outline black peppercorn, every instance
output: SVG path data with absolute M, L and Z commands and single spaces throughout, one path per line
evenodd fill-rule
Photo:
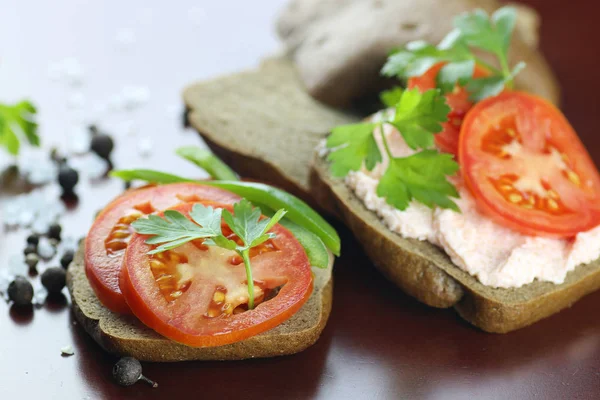
M 33 297 L 33 287 L 29 281 L 25 277 L 21 276 L 18 276 L 9 284 L 7 292 L 9 300 L 13 301 L 15 305 L 19 306 L 23 306 L 30 305 L 32 301 Z
M 27 254 L 25 258 L 25 262 L 31 270 L 35 270 L 39 261 L 39 257 L 38 255 L 34 253 L 29 253 L 31 254 Z
M 60 241 L 61 237 L 62 227 L 57 223 L 53 223 L 55 224 L 50 225 L 47 234 L 48 238 L 53 239 Z
M 23 251 L 25 256 L 26 256 L 29 254 L 33 254 L 37 253 L 37 246 L 32 244 L 28 244 Z
M 77 184 L 79 180 L 79 175 L 77 171 L 66 164 L 60 165 L 58 176 L 58 182 L 62 188 L 64 193 L 73 193 L 73 189 Z
M 39 242 L 39 236 L 36 234 L 31 234 L 26 238 L 27 243 L 32 245 L 37 246 Z
M 98 133 L 92 137 L 90 148 L 95 153 L 102 158 L 108 160 L 112 151 L 114 147 L 114 143 L 112 138 L 106 134 Z
M 130 357 L 123 357 L 114 366 L 112 371 L 113 377 L 116 383 L 122 386 L 131 386 L 141 380 L 149 384 L 154 388 L 159 385 L 145 377 L 142 373 L 142 367 L 140 363 L 137 359 Z
M 43 286 L 47 289 L 49 293 L 54 294 L 60 293 L 64 287 L 66 282 L 66 273 L 64 269 L 60 267 L 51 267 L 44 271 L 41 277 L 41 282 Z
M 74 256 L 74 252 L 71 250 L 67 250 L 62 256 L 60 260 L 61 266 L 66 270 L 73 260 Z

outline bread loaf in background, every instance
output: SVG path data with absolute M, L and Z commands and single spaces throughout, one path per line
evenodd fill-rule
M 495 0 L 291 0 L 277 21 L 277 31 L 294 60 L 303 83 L 313 97 L 331 106 L 345 106 L 357 99 L 381 90 L 383 83 L 379 72 L 390 50 L 413 40 L 423 40 L 436 44 L 452 29 L 454 15 L 480 8 L 491 13 L 502 5 Z M 516 78 L 517 88 L 532 92 L 548 99 L 557 105 L 559 101 L 559 88 L 553 73 L 538 48 L 539 36 L 539 18 L 534 10 L 519 4 L 517 26 L 511 47 L 510 57 L 513 63 L 524 60 L 528 65 Z

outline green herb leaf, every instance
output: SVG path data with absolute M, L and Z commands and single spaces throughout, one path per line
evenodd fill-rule
M 404 90 L 399 87 L 394 87 L 394 88 L 384 91 L 380 95 L 380 99 L 383 104 L 387 107 L 394 107 L 400 100 L 403 94 Z
M 492 75 L 469 86 L 478 93 L 473 93 L 472 99 L 477 101 L 498 93 L 505 87 L 512 88 L 514 76 L 523 68 L 515 68 L 511 71 L 508 62 L 508 50 L 516 21 L 516 10 L 512 7 L 501 7 L 490 17 L 484 10 L 477 10 L 459 15 L 454 20 L 455 29 L 451 32 L 436 46 L 420 41 L 408 43 L 404 48 L 392 53 L 382 70 L 382 74 L 386 76 L 396 76 L 403 80 L 423 74 L 436 63 L 443 62 L 447 63 L 439 72 L 436 79 L 437 87 L 441 89 L 443 94 L 453 90 L 456 84 L 464 86 L 473 82 L 472 74 L 475 63 L 485 67 Z M 472 49 L 490 53 L 496 58 L 500 69 L 482 60 Z
M 466 60 L 464 61 L 453 62 L 445 65 L 441 68 L 436 78 L 437 82 L 437 87 L 441 89 L 442 93 L 448 93 L 453 91 L 457 84 L 463 86 L 472 79 L 475 66 L 475 60 Z
M 188 218 L 178 211 L 174 210 L 166 210 L 162 218 L 152 214 L 148 218 L 138 219 L 131 224 L 138 233 L 152 236 L 146 240 L 146 244 L 162 244 L 155 249 L 149 252 L 149 254 L 154 254 L 175 248 L 195 239 L 208 238 L 221 236 L 221 209 L 215 209 L 199 204 L 195 204 L 190 212 L 190 216 L 196 223 L 192 222 Z
M 413 76 L 421 75 L 438 62 L 443 60 L 448 56 L 445 51 L 442 51 L 435 47 L 422 41 L 410 42 L 402 49 L 393 54 L 388 58 L 381 71 L 382 75 L 390 77 L 396 76 L 403 79 Z
M 446 121 L 450 109 L 447 105 L 444 97 L 440 95 L 440 91 L 433 89 L 422 93 L 417 89 L 405 90 L 396 107 L 396 111 L 393 119 L 390 123 L 397 128 L 409 147 L 413 149 L 421 148 L 425 149 L 433 146 L 434 134 L 439 132 L 443 129 L 442 123 Z
M 504 89 L 505 85 L 505 81 L 504 77 L 500 76 L 490 76 L 492 77 L 487 77 L 475 79 L 471 80 L 466 87 L 470 94 L 469 98 L 473 101 L 477 102 L 489 97 L 494 96 L 500 93 Z
M 466 87 L 470 94 L 470 99 L 473 101 L 480 101 L 486 98 L 494 96 L 503 91 L 504 89 L 525 66 L 525 62 L 518 62 L 508 76 L 502 76 L 498 75 L 487 77 L 474 79 L 469 82 Z
M 473 12 L 461 14 L 455 18 L 454 23 L 455 27 L 460 31 L 461 40 L 469 46 L 492 53 L 497 57 L 502 70 L 502 75 L 509 82 L 508 76 L 510 72 L 508 64 L 508 50 L 516 21 L 516 10 L 512 7 L 502 7 L 495 12 L 490 19 L 486 12 L 480 9 Z
M 19 136 L 24 136 L 31 145 L 36 147 L 40 145 L 40 140 L 37 131 L 37 124 L 34 118 L 36 110 L 32 103 L 28 101 L 23 101 L 13 105 L 0 104 L 0 145 L 4 146 L 10 154 L 17 155 L 20 149 L 20 141 Z
M 235 234 L 241 239 L 244 244 L 243 248 L 250 248 L 258 245 L 273 237 L 267 232 L 285 215 L 286 211 L 282 209 L 276 212 L 272 218 L 265 218 L 260 221 L 261 212 L 259 208 L 255 208 L 248 200 L 244 199 L 234 205 L 234 215 L 227 210 L 223 211 L 223 219 Z
M 404 48 L 397 51 L 389 57 L 381 71 L 382 75 L 390 77 L 397 77 L 400 79 L 405 80 L 411 77 L 422 75 L 434 65 L 440 62 L 458 62 L 473 59 L 473 56 L 466 45 L 461 39 L 458 31 L 454 31 L 447 35 L 437 47 L 422 41 L 409 42 Z
M 500 40 L 502 47 L 503 52 L 507 52 L 510 45 L 511 37 L 516 23 L 517 15 L 516 8 L 508 6 L 510 7 L 503 7 L 494 12 L 492 16 L 492 21 L 501 40 Z
M 135 220 L 132 225 L 138 233 L 152 236 L 145 243 L 152 245 L 161 244 L 147 254 L 154 254 L 170 250 L 196 239 L 205 239 L 203 243 L 207 245 L 216 246 L 237 252 L 243 259 L 247 276 L 249 299 L 248 305 L 251 310 L 254 306 L 254 288 L 249 253 L 250 249 L 261 244 L 270 239 L 274 238 L 275 234 L 269 232 L 273 227 L 285 214 L 285 210 L 278 210 L 273 217 L 260 219 L 261 215 L 260 209 L 254 208 L 249 201 L 243 199 L 233 206 L 234 211 L 233 215 L 230 211 L 205 206 L 199 203 L 195 204 L 189 214 L 191 220 L 177 210 L 166 210 L 163 218 L 152 214 L 147 218 Z M 221 225 L 222 219 L 229 227 L 242 241 L 243 245 L 239 246 L 236 242 L 227 238 L 222 234 Z
M 377 189 L 378 196 L 386 198 L 387 202 L 400 210 L 406 210 L 412 198 L 430 207 L 438 206 L 442 208 L 449 208 L 459 212 L 458 207 L 449 197 L 460 197 L 455 187 L 447 180 L 447 176 L 455 174 L 459 167 L 450 154 L 443 154 L 433 150 L 425 150 L 408 157 L 392 159 L 386 171 L 380 180 Z
M 372 170 L 377 163 L 381 161 L 381 154 L 373 135 L 373 131 L 376 126 L 376 123 L 362 123 L 358 124 L 345 125 L 334 128 L 327 140 L 327 147 L 333 149 L 328 156 L 328 159 L 331 163 L 331 171 L 334 176 L 339 177 L 343 177 L 350 171 L 354 171 L 359 170 L 364 162 L 367 169 Z
M 201 148 L 197 146 L 185 146 L 177 149 L 176 154 L 200 167 L 210 175 L 212 179 L 223 180 L 238 180 L 237 174 L 227 165 L 210 151 L 211 150 Z
M 260 219 L 261 213 L 259 208 L 254 208 L 250 202 L 245 199 L 243 199 L 233 206 L 234 212 L 232 215 L 227 209 L 222 214 L 223 219 L 229 227 L 242 241 L 244 245 L 235 247 L 235 251 L 243 258 L 247 276 L 249 299 L 248 306 L 251 310 L 254 306 L 254 287 L 249 252 L 251 248 L 259 245 L 270 239 L 274 238 L 275 234 L 268 232 L 285 214 L 285 210 L 281 209 L 277 211 L 273 217 L 269 218 Z
M 461 14 L 455 18 L 454 25 L 460 31 L 461 37 L 467 45 L 498 54 L 507 52 L 516 21 L 516 10 L 512 7 L 502 7 L 493 14 L 491 19 L 485 11 L 478 9 L 473 12 Z

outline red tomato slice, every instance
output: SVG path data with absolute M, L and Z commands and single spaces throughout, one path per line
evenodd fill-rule
M 440 150 L 454 155 L 458 155 L 458 148 L 460 128 L 464 118 L 473 105 L 469 98 L 469 94 L 465 88 L 457 85 L 453 92 L 446 94 L 447 103 L 451 109 L 448 115 L 448 121 L 443 124 L 443 130 L 435 135 L 435 143 Z M 407 85 L 408 89 L 418 88 L 419 90 L 424 91 L 436 88 L 436 78 L 440 70 L 446 63 L 440 62 L 431 67 L 425 74 L 417 77 L 410 78 Z M 480 66 L 476 65 L 473 76 L 477 78 L 485 77 L 490 75 L 489 71 Z
M 159 186 L 152 186 L 129 191 L 114 200 L 98 215 L 86 238 L 85 245 L 85 260 L 86 274 L 91 285 L 101 302 L 112 311 L 122 313 L 131 313 L 119 289 L 119 275 L 125 250 L 133 232 L 130 224 L 138 218 L 153 212 L 173 206 L 183 202 L 207 200 L 212 200 L 227 203 L 235 203 L 240 199 L 237 195 L 224 190 L 192 183 L 179 183 Z
M 588 230 L 600 224 L 598 205 L 600 197 L 600 176 L 592 160 L 575 132 L 561 112 L 548 102 L 536 96 L 520 92 L 506 92 L 476 104 L 466 116 L 460 135 L 459 158 L 463 176 L 480 209 L 501 224 L 526 234 L 555 237 L 571 237 L 579 232 Z
M 126 257 L 121 274 L 121 289 L 134 314 L 146 325 L 164 336 L 181 343 L 196 347 L 211 347 L 237 342 L 277 326 L 295 314 L 308 299 L 312 291 L 312 274 L 307 256 L 302 246 L 288 230 L 277 224 L 272 230 L 277 236 L 250 252 L 255 290 L 255 308 L 247 311 L 248 293 L 245 266 L 235 252 L 212 246 L 204 246 L 201 240 L 189 243 L 169 251 L 153 255 L 146 254 L 153 248 L 145 243 L 147 236 L 134 233 L 126 253 Z M 173 207 L 185 215 L 189 213 L 193 205 L 189 203 Z M 238 239 L 223 222 L 222 228 L 225 235 L 234 240 Z M 226 204 L 203 202 L 212 206 L 232 211 L 232 207 Z

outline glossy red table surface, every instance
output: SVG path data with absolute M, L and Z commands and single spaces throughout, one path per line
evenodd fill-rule
M 381 399 L 395 398 L 600 399 L 600 293 L 588 296 L 571 308 L 524 330 L 505 335 L 484 334 L 460 320 L 453 311 L 427 308 L 401 293 L 377 273 L 347 231 L 340 226 L 344 250 L 335 267 L 334 305 L 329 323 L 317 345 L 296 356 L 238 362 L 192 362 L 173 364 L 144 364 L 144 373 L 161 384 L 156 390 L 142 384 L 122 389 L 111 382 L 111 369 L 116 358 L 102 351 L 74 321 L 67 297 L 51 301 L 27 314 L 16 312 L 0 300 L 0 399 L 190 398 Z M 46 144 L 65 144 L 68 128 L 95 120 L 116 136 L 115 165 L 124 168 L 144 165 L 189 175 L 198 172 L 169 153 L 175 146 L 200 142 L 194 132 L 181 129 L 176 113 L 180 89 L 190 81 L 252 66 L 263 55 L 278 49 L 269 25 L 282 1 L 238 2 L 234 8 L 229 2 L 189 1 L 167 6 L 166 2 L 98 2 L 86 4 L 76 0 L 65 0 L 33 6 L 12 0 L 2 6 L 3 22 L 0 26 L 0 98 L 5 101 L 29 95 L 41 109 L 41 132 Z M 595 2 L 537 1 L 528 1 L 543 15 L 542 46 L 562 85 L 564 111 L 596 160 L 600 164 L 600 141 L 597 131 L 600 83 L 596 73 L 600 57 L 596 41 L 598 7 Z M 62 220 L 66 236 L 80 237 L 85 233 L 96 210 L 122 190 L 122 183 L 114 180 L 84 181 L 78 186 L 79 202 Z M 95 117 L 109 98 L 127 84 L 148 86 L 152 97 L 140 110 L 128 113 L 105 112 Z M 77 57 L 85 68 L 85 85 L 74 90 L 46 79 L 47 64 L 72 56 Z M 22 251 L 26 231 L 3 232 L 0 238 L 0 268 L 5 267 L 9 257 Z M 155 142 L 152 156 L 143 159 L 135 148 L 144 137 Z M 82 92 L 87 103 L 78 110 L 65 106 L 74 92 Z M 3 177 L 0 202 L 8 201 L 15 186 Z M 72 344 L 76 354 L 62 358 L 60 348 Z

